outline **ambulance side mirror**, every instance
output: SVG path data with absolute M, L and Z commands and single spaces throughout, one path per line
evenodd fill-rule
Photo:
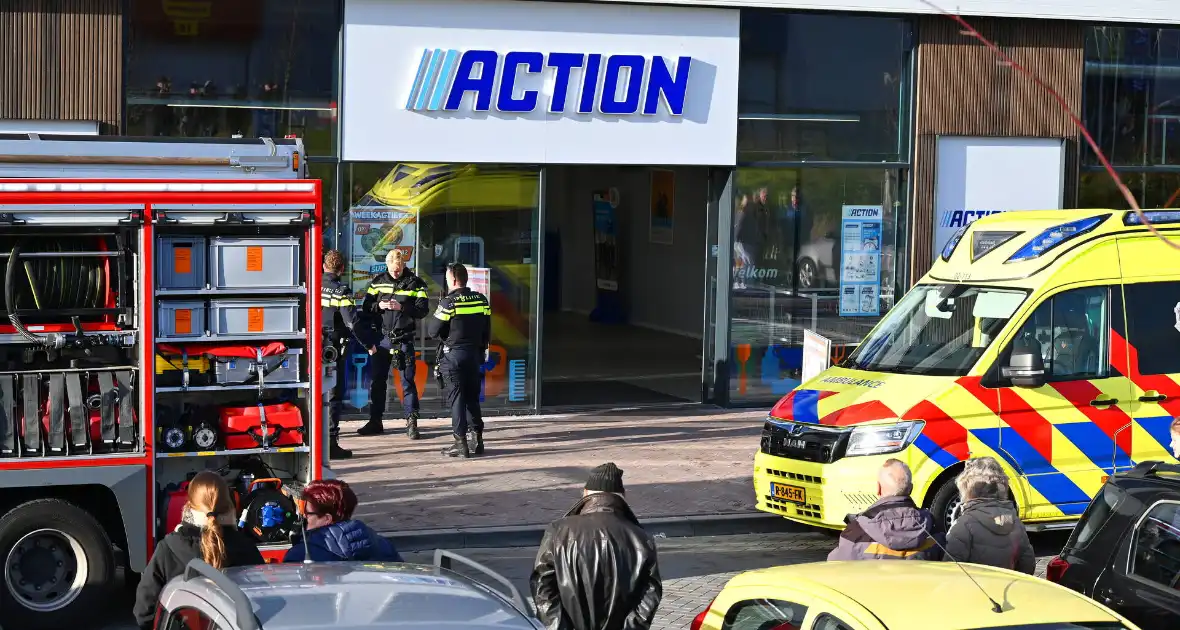
M 1003 378 L 1010 380 L 1013 386 L 1028 388 L 1042 387 L 1046 381 L 1045 367 L 1039 350 L 1025 346 L 1018 346 L 1013 349 L 1007 366 L 1002 369 Z

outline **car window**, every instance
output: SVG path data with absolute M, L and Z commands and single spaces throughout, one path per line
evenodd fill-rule
M 1170 589 L 1174 589 L 1180 586 L 1180 502 L 1159 502 L 1151 508 L 1137 526 L 1134 536 L 1133 553 L 1130 558 L 1130 572 L 1137 577 L 1159 584 Z
M 813 630 L 853 630 L 853 627 L 829 614 L 825 613 L 818 618 L 812 626 Z
M 1125 494 L 1121 489 L 1110 483 L 1106 483 L 1098 494 L 1087 508 L 1081 519 L 1081 526 L 1074 529 L 1066 548 L 1080 550 L 1086 548 L 1111 518 Z
M 753 599 L 739 602 L 733 605 L 726 614 L 722 630 L 800 630 L 808 608 L 800 604 L 774 599 Z
M 1180 354 L 1173 350 L 1180 341 L 1180 329 L 1177 325 L 1180 320 L 1180 282 L 1149 282 L 1126 285 L 1125 290 L 1129 341 L 1137 350 L 1139 372 L 1143 375 L 1154 375 L 1180 373 Z
M 181 607 L 171 612 L 168 616 L 166 625 L 163 626 L 163 630 L 222 630 L 222 628 L 215 623 L 206 615 L 197 609 L 189 607 Z
M 1040 351 L 1048 381 L 1075 380 L 1106 377 L 1109 373 L 1109 324 L 1108 313 L 1109 287 L 1089 287 L 1060 293 L 1040 304 L 1019 330 L 1010 347 L 1022 346 Z

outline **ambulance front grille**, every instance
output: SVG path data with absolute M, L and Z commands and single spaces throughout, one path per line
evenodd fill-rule
M 767 468 L 766 470 L 767 474 L 775 477 L 808 483 L 819 485 L 823 484 L 823 478 L 818 476 L 806 475 L 772 469 Z

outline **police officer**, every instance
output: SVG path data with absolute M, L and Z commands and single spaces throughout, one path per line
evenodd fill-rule
M 385 409 L 387 390 L 391 365 L 395 365 L 401 374 L 407 437 L 412 440 L 418 439 L 419 397 L 415 381 L 416 365 L 414 339 L 416 320 L 426 317 L 429 308 L 425 282 L 407 268 L 404 253 L 399 249 L 391 249 L 386 256 L 387 271 L 376 276 L 370 283 L 363 304 L 363 310 L 378 319 L 381 338 L 376 347 L 370 349 L 372 360 L 370 403 L 370 421 L 357 432 L 361 435 L 378 435 L 383 433 L 382 419 Z
M 333 375 L 336 382 L 325 393 L 329 407 L 330 421 L 330 459 L 346 459 L 352 457 L 352 452 L 339 446 L 341 402 L 343 398 L 345 386 L 344 371 L 347 360 L 345 351 L 350 336 L 356 336 L 359 331 L 355 302 L 348 286 L 341 281 L 341 275 L 344 270 L 343 256 L 337 250 L 330 250 L 324 254 L 320 296 L 321 312 L 321 322 L 325 352 L 334 347 L 336 354 L 334 368 L 324 363 L 325 381 L 330 381 Z M 356 338 L 364 345 L 370 345 L 360 338 Z
M 481 365 L 487 360 L 491 325 L 491 307 L 486 296 L 467 288 L 468 274 L 465 265 L 454 263 L 447 267 L 446 277 L 448 290 L 427 322 L 427 335 L 442 341 L 436 362 L 444 384 L 444 395 L 452 416 L 453 445 L 443 451 L 446 456 L 466 458 L 473 454 L 483 454 L 483 423 L 479 399 L 481 387 Z

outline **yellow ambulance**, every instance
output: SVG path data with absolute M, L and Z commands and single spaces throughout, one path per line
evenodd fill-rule
M 1152 235 L 1134 212 L 1109 210 L 1009 211 L 982 218 L 959 230 L 946 244 L 929 273 L 890 310 L 850 356 L 789 393 L 770 411 L 755 460 L 754 481 L 758 509 L 796 521 L 829 528 L 843 528 L 845 515 L 861 511 L 877 500 L 876 473 L 887 458 L 901 459 L 913 470 L 913 498 L 948 528 L 962 505 L 953 480 L 968 457 L 992 456 L 1006 469 L 1022 518 L 1034 529 L 1071 527 L 1108 476 L 1146 460 L 1175 461 L 1169 450 L 1169 424 L 1180 412 L 1180 251 Z M 1163 234 L 1180 245 L 1180 211 L 1147 211 L 1148 220 Z

